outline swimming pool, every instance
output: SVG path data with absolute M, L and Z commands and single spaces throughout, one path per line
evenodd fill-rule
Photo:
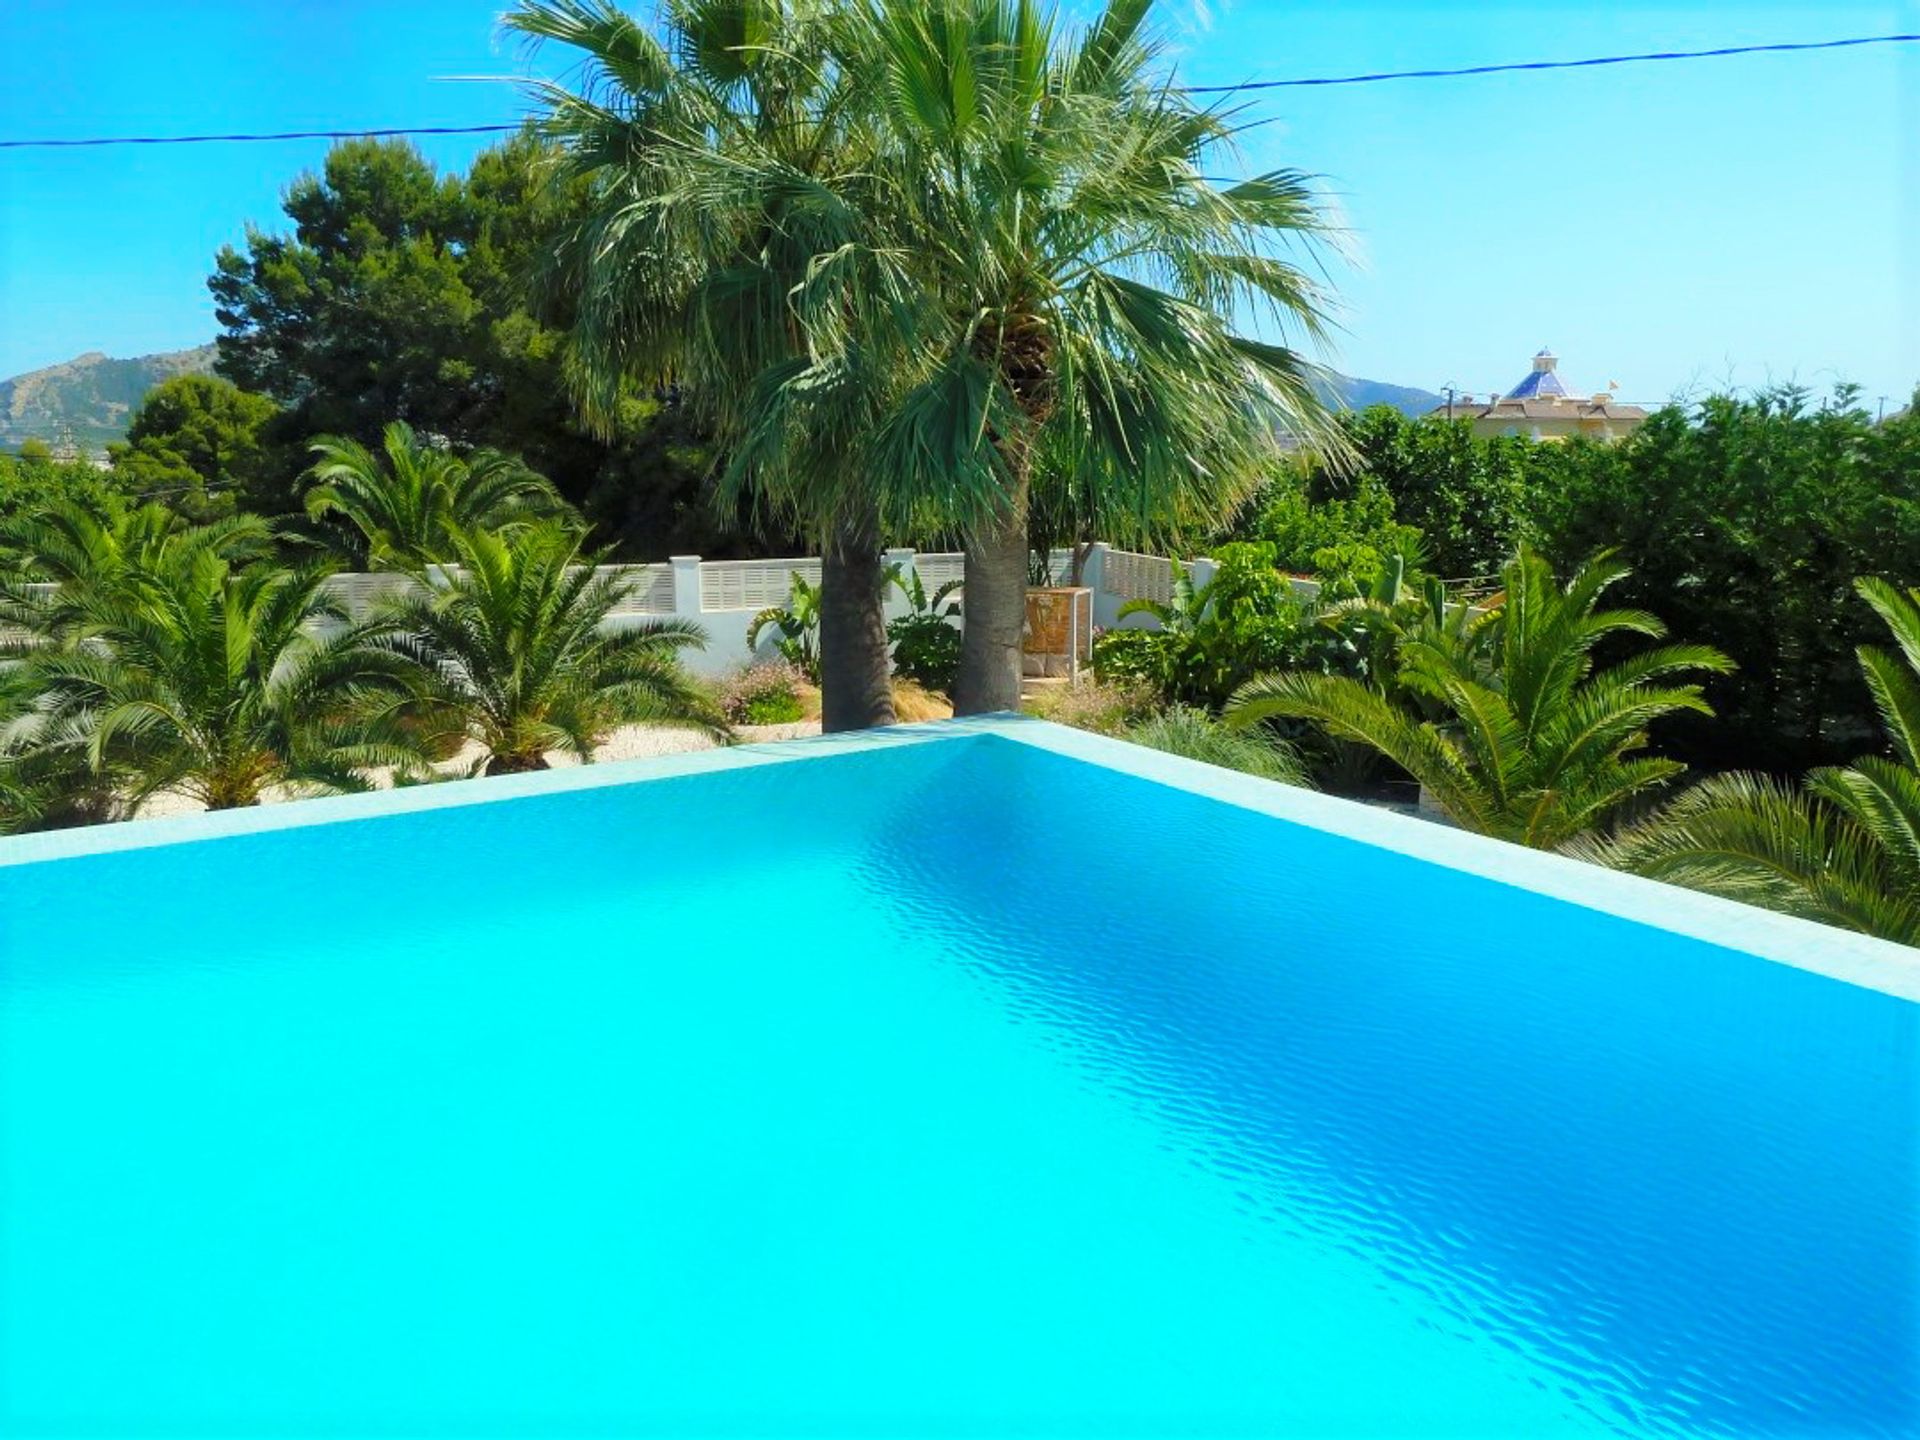
M 1920 978 L 1910 953 L 1029 722 L 1002 719 L 0 842 L 0 1435 L 144 1436 L 1030 1435 L 1906 1435 L 1920 1428 Z

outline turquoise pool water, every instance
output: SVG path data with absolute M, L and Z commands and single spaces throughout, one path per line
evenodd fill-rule
M 989 734 L 545 793 L 515 781 L 463 793 L 514 798 L 0 867 L 0 1434 L 116 1437 L 769 1435 L 1900 1436 L 1920 1431 L 1920 1005 Z

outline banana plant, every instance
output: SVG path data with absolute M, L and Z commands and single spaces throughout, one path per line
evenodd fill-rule
M 892 648 L 893 673 L 934 691 L 950 692 L 958 672 L 962 647 L 961 632 L 948 621 L 961 613 L 961 602 L 953 597 L 962 589 L 963 581 L 958 579 L 943 583 L 929 595 L 919 571 L 904 573 L 899 565 L 891 565 L 886 572 L 889 583 L 901 592 L 909 607 L 909 614 L 896 616 L 887 623 L 887 635 Z
M 961 614 L 961 601 L 949 598 L 958 594 L 965 583 L 960 579 L 949 580 L 937 587 L 930 595 L 917 569 L 907 572 L 898 563 L 886 566 L 886 582 L 899 591 L 907 602 L 911 617 L 933 617 L 943 619 Z
M 774 645 L 781 656 L 802 670 L 812 682 L 818 684 L 820 673 L 819 648 L 822 590 L 798 572 L 790 572 L 790 597 L 785 605 L 767 607 L 756 614 L 749 623 L 745 640 L 750 653 L 757 649 L 762 634 L 771 627 L 780 634 Z

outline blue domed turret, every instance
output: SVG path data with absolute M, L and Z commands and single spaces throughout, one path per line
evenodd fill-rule
M 1569 393 L 1556 375 L 1557 359 L 1549 350 L 1543 348 L 1533 359 L 1531 372 L 1504 397 L 1519 400 L 1550 397 L 1567 398 Z

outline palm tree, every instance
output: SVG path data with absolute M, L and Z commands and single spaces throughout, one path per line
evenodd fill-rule
M 90 622 L 115 604 L 139 605 L 150 574 L 180 571 L 202 554 L 227 565 L 261 561 L 271 553 L 274 536 L 266 521 L 248 514 L 193 526 L 165 507 L 112 505 L 103 510 L 68 502 L 13 517 L 0 531 L 0 735 L 0 830 L 93 824 L 124 818 L 131 807 L 112 766 L 94 764 L 83 719 L 59 713 L 38 688 L 52 652 L 99 646 Z
M 1209 177 L 1231 164 L 1232 118 L 1167 85 L 1162 51 L 1145 33 L 1150 0 L 1113 0 L 1076 34 L 1062 30 L 1056 13 L 1023 0 L 879 0 L 858 9 L 861 66 L 879 77 L 880 181 L 865 198 L 869 265 L 818 266 L 799 303 L 834 320 L 848 338 L 790 383 L 812 384 L 811 370 L 835 368 L 844 350 L 886 355 L 897 395 L 873 439 L 870 475 L 891 493 L 925 496 L 966 533 L 966 623 L 955 704 L 961 714 L 1017 705 L 1028 558 L 1028 512 L 1036 454 L 1061 455 L 1064 474 L 1138 515 L 1181 513 L 1183 495 L 1231 498 L 1251 483 L 1279 428 L 1316 443 L 1335 444 L 1306 362 L 1289 345 L 1247 339 L 1234 326 L 1252 317 L 1283 338 L 1320 336 L 1325 301 L 1298 257 L 1317 251 L 1332 232 L 1305 176 L 1284 170 L 1225 185 Z
M 1855 588 L 1887 624 L 1900 651 L 1899 657 L 1877 647 L 1861 647 L 1857 653 L 1894 753 L 1862 757 L 1850 766 L 1816 769 L 1798 790 L 1762 775 L 1730 774 L 1709 778 L 1612 842 L 1583 847 L 1583 856 L 1659 879 L 1911 945 L 1920 945 L 1920 588 L 1902 592 L 1882 579 L 1858 580 Z
M 66 501 L 42 511 L 22 512 L 0 527 L 0 624 L 33 637 L 37 644 L 55 641 L 74 621 L 82 598 L 123 589 L 142 574 L 186 561 L 193 554 L 206 553 L 233 564 L 264 559 L 272 553 L 274 538 L 270 524 L 256 515 L 240 515 L 200 525 L 190 525 L 174 512 L 156 504 L 112 508 L 104 512 Z
M 892 382 L 880 367 L 847 365 L 803 390 L 783 383 L 815 353 L 816 325 L 793 303 L 796 290 L 822 262 L 847 264 L 859 211 L 844 202 L 870 172 L 871 75 L 844 62 L 834 39 L 850 7 L 825 0 L 670 0 L 661 7 L 658 36 L 603 0 L 524 0 L 505 23 L 539 43 L 566 45 L 581 63 L 578 91 L 545 81 L 532 87 L 562 156 L 557 178 L 594 196 L 583 219 L 561 238 L 544 284 L 549 304 L 570 319 L 572 367 L 590 420 L 613 414 L 627 385 L 672 380 L 704 415 L 730 459 L 719 480 L 723 500 L 746 493 L 813 535 L 822 553 L 820 651 L 824 729 L 839 730 L 893 722 L 881 549 L 885 533 L 911 527 L 910 511 L 872 485 L 856 453 L 878 388 Z
M 1322 306 L 1313 283 L 1282 247 L 1319 241 L 1328 229 L 1303 177 L 1282 171 L 1223 188 L 1205 177 L 1230 137 L 1231 122 L 1166 87 L 1155 47 L 1141 38 L 1146 0 L 1119 0 L 1076 37 L 1021 0 L 877 0 L 871 6 L 783 0 L 733 5 L 669 2 L 659 41 L 611 7 L 585 0 L 526 0 L 508 23 L 579 50 L 589 63 L 580 92 L 538 87 L 570 161 L 563 173 L 595 185 L 602 201 L 562 249 L 580 367 L 607 405 L 620 379 L 676 370 L 715 415 L 732 458 L 726 477 L 805 518 L 826 537 L 822 655 L 829 726 L 844 692 L 885 705 L 880 535 L 955 528 L 970 534 L 961 710 L 1017 704 L 1033 455 L 1044 446 L 1076 484 L 1116 496 L 1115 511 L 1185 514 L 1178 497 L 1232 495 L 1250 482 L 1279 425 L 1310 439 L 1330 433 L 1298 354 L 1235 335 L 1228 318 L 1264 314 L 1285 330 L 1318 333 Z
M 1730 670 L 1731 662 L 1709 646 L 1671 645 L 1645 650 L 1606 667 L 1596 667 L 1595 648 L 1620 636 L 1663 637 L 1664 625 L 1644 612 L 1595 609 L 1604 591 L 1629 572 L 1605 556 L 1586 565 L 1561 587 L 1544 558 L 1524 552 L 1502 569 L 1503 596 L 1463 621 L 1422 630 L 1398 647 L 1393 689 L 1384 691 L 1348 677 L 1290 673 L 1261 677 L 1238 691 L 1228 716 L 1237 724 L 1284 716 L 1316 722 L 1333 738 L 1369 744 L 1407 772 L 1464 828 L 1536 848 L 1557 849 L 1606 822 L 1621 806 L 1671 780 L 1685 768 L 1673 760 L 1643 755 L 1649 724 L 1681 710 L 1711 714 L 1697 683 L 1662 684 L 1670 676 Z M 1432 706 L 1436 720 L 1416 709 L 1416 700 Z
M 349 521 L 364 539 L 368 561 L 374 568 L 410 570 L 451 559 L 455 534 L 476 529 L 499 531 L 568 511 L 550 484 L 519 460 L 492 450 L 479 450 L 463 458 L 446 449 L 422 443 L 408 424 L 396 420 L 384 428 L 381 458 L 353 439 L 321 436 L 311 447 L 316 460 L 310 472 L 316 482 L 306 495 L 307 512 L 314 519 L 337 513 Z
M 597 569 L 576 531 L 554 522 L 542 522 L 498 535 L 480 531 L 452 536 L 458 569 L 436 576 L 427 587 L 390 597 L 380 612 L 380 647 L 417 667 L 424 679 L 419 690 L 430 724 L 479 746 L 473 772 L 495 775 L 548 768 L 548 752 L 564 751 L 587 763 L 615 726 L 643 721 L 696 727 L 724 737 L 725 726 L 679 668 L 678 653 L 705 642 L 699 626 L 681 621 L 634 621 L 611 627 L 608 618 L 630 587 L 626 579 Z
M 34 694 L 31 719 L 39 728 L 41 753 L 83 754 L 92 774 L 106 776 L 131 808 L 161 791 L 181 791 L 213 810 L 254 804 L 272 787 L 328 791 L 364 789 L 375 767 L 413 768 L 419 760 L 398 723 L 409 692 L 405 668 L 356 629 L 325 589 L 326 569 L 286 570 L 263 560 L 236 567 L 209 547 L 192 547 L 162 555 L 114 585 L 74 591 L 68 616 L 72 643 L 34 647 L 19 659 L 20 683 Z

